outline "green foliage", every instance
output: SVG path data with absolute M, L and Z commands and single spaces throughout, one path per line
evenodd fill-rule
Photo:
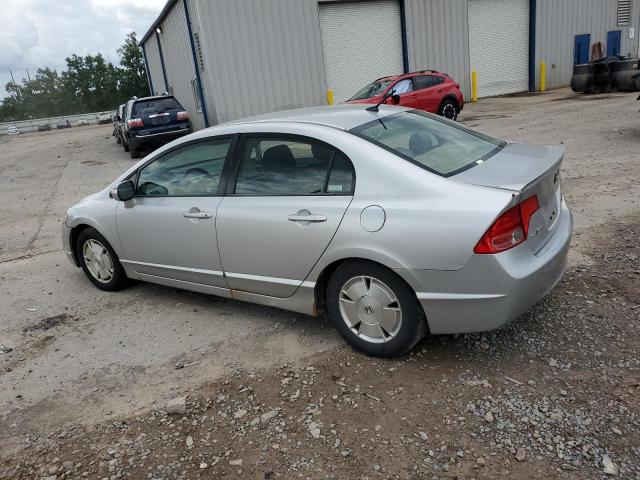
M 0 104 L 0 122 L 76 114 L 116 109 L 120 105 L 133 96 L 148 96 L 148 84 L 142 51 L 138 44 L 135 31 L 126 36 L 124 44 L 117 50 L 120 57 L 120 67 L 106 61 L 102 54 L 81 56 L 74 54 L 66 58 L 67 68 L 61 74 L 47 67 L 39 69 L 32 80 L 23 79 L 21 83 L 10 82 L 4 87 L 8 95 Z

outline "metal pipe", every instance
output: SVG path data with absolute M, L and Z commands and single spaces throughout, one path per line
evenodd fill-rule
M 169 92 L 169 88 L 163 54 L 159 35 L 158 30 L 160 29 L 156 29 L 156 37 L 159 53 L 163 75 L 164 82 L 165 86 L 165 90 L 168 94 Z
M 206 104 L 201 79 L 200 70 L 198 65 L 197 56 L 194 39 L 193 38 L 192 25 L 189 12 L 187 0 L 183 0 L 183 3 L 186 17 L 187 25 L 191 48 L 195 72 L 196 77 L 198 94 L 200 98 L 205 125 L 205 127 L 210 127 L 209 122 Z

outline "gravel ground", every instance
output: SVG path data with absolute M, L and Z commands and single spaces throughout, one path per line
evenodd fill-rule
M 3 208 L 0 260 L 0 340 L 0 425 L 0 479 L 127 478 L 344 478 L 575 479 L 608 478 L 640 479 L 640 261 L 639 175 L 637 148 L 640 143 L 640 120 L 632 95 L 577 97 L 563 90 L 548 95 L 487 99 L 465 110 L 464 122 L 511 140 L 539 143 L 565 143 L 569 148 L 563 171 L 564 192 L 577 220 L 570 270 L 552 294 L 507 328 L 481 335 L 429 337 L 409 357 L 391 361 L 367 358 L 344 346 L 328 323 L 284 312 L 144 284 L 115 296 L 96 293 L 60 255 L 54 232 L 67 204 L 99 187 L 129 163 L 102 129 L 80 129 L 69 142 L 58 133 L 12 139 L 0 154 L 0 170 L 11 187 L 0 191 Z M 86 169 L 80 168 L 83 161 L 103 162 Z M 34 213 L 19 221 L 21 208 Z

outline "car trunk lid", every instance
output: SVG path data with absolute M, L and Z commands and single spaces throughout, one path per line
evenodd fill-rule
M 561 210 L 562 195 L 561 191 L 560 168 L 565 151 L 564 147 L 558 146 L 544 147 L 515 144 L 507 144 L 501 151 L 474 167 L 455 176 L 450 179 L 460 182 L 512 191 L 518 197 L 518 203 L 536 194 L 540 208 L 531 218 L 527 243 L 535 253 L 544 246 L 555 230 Z

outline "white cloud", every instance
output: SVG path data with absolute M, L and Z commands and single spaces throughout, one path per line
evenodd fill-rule
M 140 39 L 162 9 L 167 0 L 1 0 L 0 23 L 0 98 L 5 95 L 4 86 L 10 79 L 9 69 L 13 70 L 17 80 L 26 77 L 27 68 L 33 76 L 38 68 L 48 66 L 62 71 L 66 65 L 65 58 L 74 53 L 81 55 L 101 53 L 110 61 L 118 63 L 117 48 L 123 43 L 125 35 L 134 30 Z

